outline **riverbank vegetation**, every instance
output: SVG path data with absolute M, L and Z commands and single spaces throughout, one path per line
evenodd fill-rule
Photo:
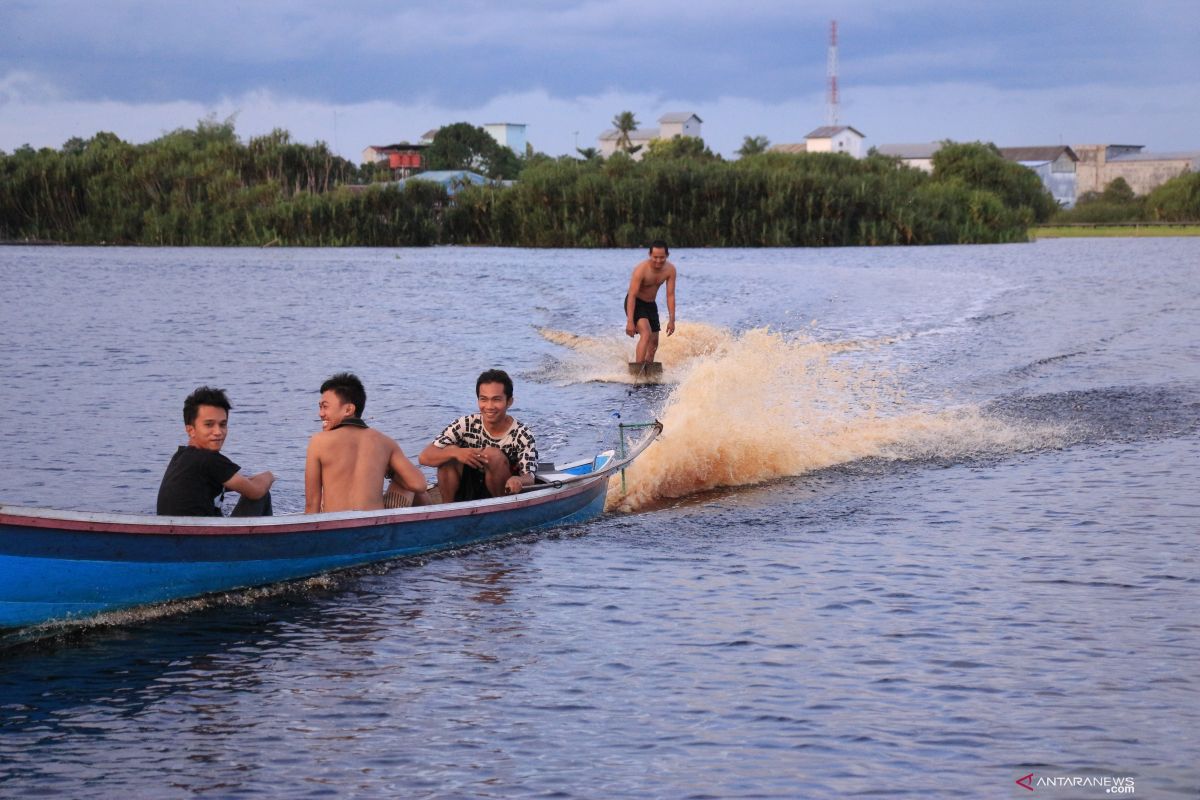
M 295 144 L 285 130 L 240 142 L 231 123 L 209 120 L 138 146 L 107 133 L 70 141 L 59 150 L 25 148 L 0 156 L 0 239 L 155 245 L 287 245 L 390 246 L 476 244 L 546 247 L 639 247 L 657 237 L 679 246 L 797 246 L 1006 242 L 1027 240 L 1029 226 L 1049 220 L 1056 206 L 1032 172 L 1002 159 L 991 144 L 947 144 L 936 153 L 932 175 L 885 157 L 758 152 L 729 162 L 713 154 L 698 140 L 678 139 L 649 146 L 640 162 L 621 152 L 606 159 L 530 155 L 513 163 L 493 159 L 496 172 L 507 178 L 518 169 L 516 182 L 461 187 L 453 194 L 433 182 L 378 183 L 375 167 L 359 167 L 331 153 L 324 144 Z M 467 132 L 450 125 L 460 143 L 444 142 L 447 161 L 456 157 Z
M 1135 223 L 1053 225 L 1037 226 L 1031 230 L 1031 238 L 1037 239 L 1050 238 L 1135 238 L 1188 237 L 1200 236 L 1200 224 L 1175 223 L 1133 222 Z
M 679 139 L 649 149 L 641 163 L 619 153 L 604 160 L 547 159 L 527 166 L 513 187 L 479 186 L 460 191 L 444 217 L 446 239 L 459 243 L 562 247 L 631 247 L 660 237 L 680 246 L 821 246 L 1025 241 L 1028 225 L 1048 219 L 1055 205 L 1033 173 L 1004 161 L 984 145 L 956 145 L 943 148 L 945 155 L 932 176 L 878 155 L 859 160 L 846 155 L 764 153 L 729 162 L 722 161 L 693 140 Z
M 1060 211 L 1050 222 L 1054 225 L 1107 225 L 1123 223 L 1173 223 L 1200 222 L 1200 173 L 1185 173 L 1162 184 L 1146 195 L 1138 196 L 1123 178 L 1117 177 L 1100 192 L 1089 192 L 1081 195 L 1072 209 Z

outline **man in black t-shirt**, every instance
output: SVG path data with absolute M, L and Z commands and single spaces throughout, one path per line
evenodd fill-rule
M 197 389 L 185 399 L 183 415 L 188 444 L 177 449 L 166 470 L 158 493 L 157 514 L 169 516 L 221 516 L 221 511 L 213 501 L 227 489 L 239 493 L 241 497 L 232 516 L 264 516 L 272 514 L 269 491 L 274 481 L 274 475 L 268 471 L 249 477 L 243 476 L 238 465 L 220 453 L 228 431 L 228 416 L 231 406 L 223 390 L 203 386 Z

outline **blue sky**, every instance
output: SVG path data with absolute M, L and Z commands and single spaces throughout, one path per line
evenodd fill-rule
M 948 0 L 714 3 L 709 0 L 591 0 L 486 2 L 482 0 L 185 2 L 173 0 L 0 0 L 0 149 L 10 152 L 21 145 L 58 147 L 69 138 L 106 130 L 138 143 L 209 117 L 233 118 L 242 138 L 285 127 L 300 142 L 326 141 L 339 153 L 358 162 L 363 146 L 416 139 L 428 129 L 454 121 L 526 123 L 529 142 L 553 156 L 593 145 L 616 113 L 629 109 L 648 126 L 666 111 L 693 111 L 703 119 L 704 140 L 716 151 L 731 156 L 746 135 L 765 135 L 774 143 L 798 141 L 826 121 L 826 65 L 830 19 L 839 20 L 840 121 L 865 133 L 868 145 L 949 140 L 991 140 L 1002 146 L 1095 143 L 1142 144 L 1154 152 L 1200 150 L 1200 4 L 1196 0 L 952 2 Z

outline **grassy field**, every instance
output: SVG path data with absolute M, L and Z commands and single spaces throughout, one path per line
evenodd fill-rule
M 1200 236 L 1200 224 L 1173 224 L 1169 225 L 1157 224 L 1125 224 L 1121 225 L 1107 225 L 1037 226 L 1030 229 L 1030 235 L 1032 239 L 1075 237 L 1158 237 L 1181 236 Z

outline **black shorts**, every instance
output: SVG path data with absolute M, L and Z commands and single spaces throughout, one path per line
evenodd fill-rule
M 487 488 L 483 471 L 463 465 L 460 483 L 453 502 L 462 502 L 488 498 L 492 497 Z
M 463 465 L 460 483 L 454 501 L 459 502 L 487 499 L 493 497 L 486 485 L 485 473 L 481 470 Z M 516 476 L 515 465 L 510 462 L 510 471 Z
M 644 318 L 648 320 L 652 332 L 660 332 L 660 325 L 658 309 L 656 302 L 652 301 L 645 301 L 635 297 L 635 303 L 633 319 L 635 326 L 639 319 Z M 627 310 L 628 294 L 627 294 L 623 303 L 623 308 Z

